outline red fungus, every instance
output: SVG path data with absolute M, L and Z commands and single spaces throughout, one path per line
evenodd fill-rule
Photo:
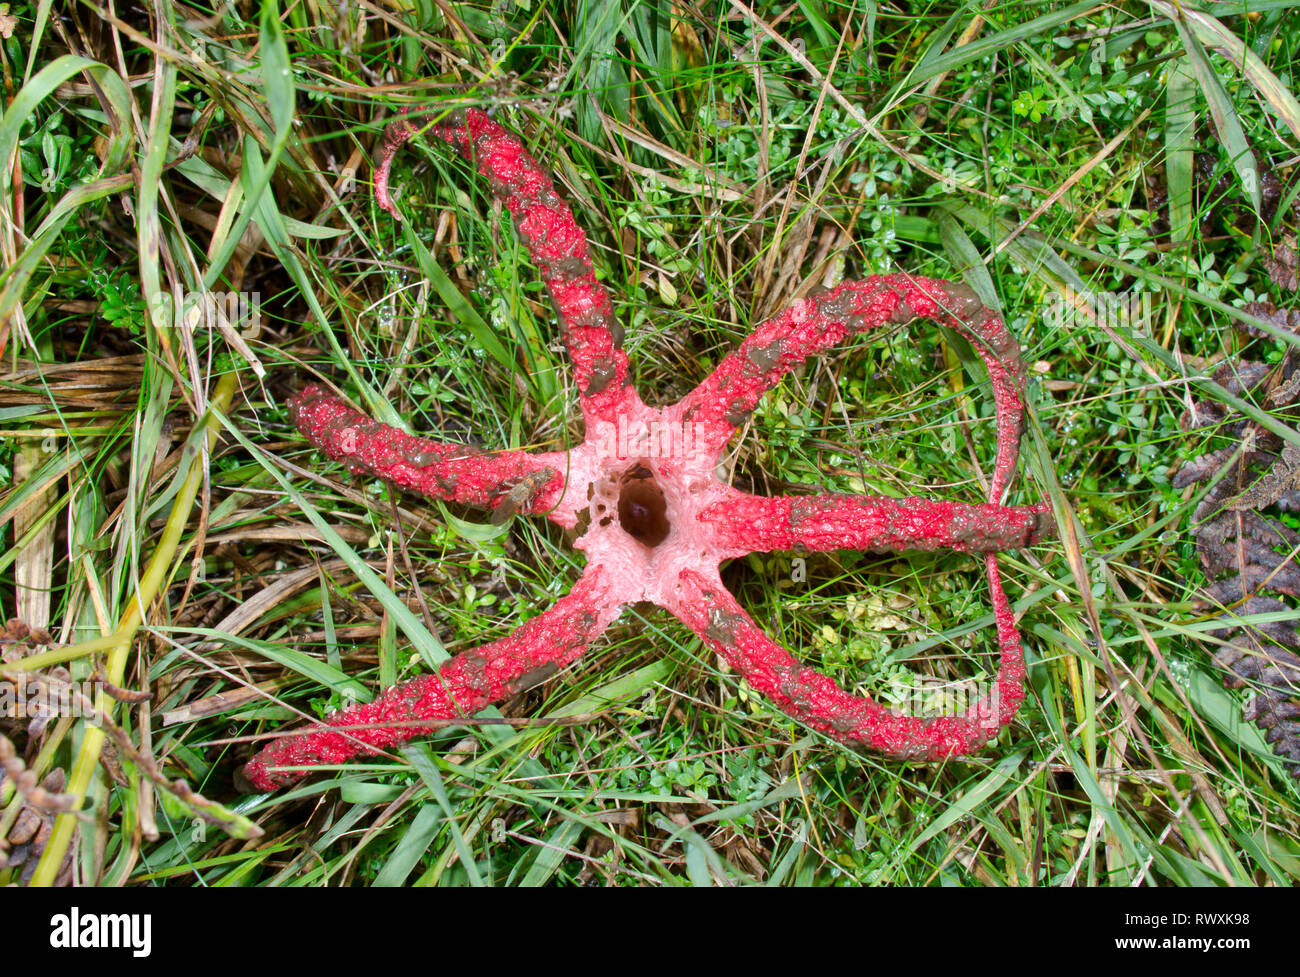
M 335 763 L 421 735 L 420 721 L 465 718 L 577 659 L 628 604 L 649 600 L 670 610 L 762 694 L 796 719 L 839 740 L 903 757 L 942 758 L 968 753 L 992 739 L 1012 719 L 1023 697 L 1024 660 L 1014 618 L 1000 581 L 994 551 L 1027 545 L 1051 531 L 1046 506 L 1006 507 L 999 504 L 1014 475 L 1022 430 L 1024 371 L 1017 345 L 999 318 L 966 285 L 899 274 L 853 281 L 797 302 L 760 326 L 683 401 L 660 409 L 646 406 L 628 380 L 628 365 L 608 296 L 595 277 L 585 237 L 545 173 L 512 135 L 475 109 L 430 122 L 424 131 L 453 145 L 475 162 L 509 210 L 554 299 L 574 369 L 586 431 L 584 443 L 566 453 L 486 452 L 408 435 L 368 419 L 322 387 L 308 387 L 293 400 L 294 420 L 307 439 L 330 457 L 429 497 L 494 508 L 494 517 L 540 513 L 567 529 L 585 527 L 575 544 L 588 558 L 582 576 L 556 605 L 500 641 L 462 652 L 436 673 L 393 687 L 372 703 L 329 716 L 323 729 L 283 738 L 259 752 L 243 769 L 248 781 L 263 791 L 291 783 L 316 764 Z M 998 446 L 986 505 L 830 494 L 771 498 L 752 496 L 722 483 L 714 473 L 720 452 L 760 399 L 791 368 L 865 331 L 918 318 L 934 319 L 968 337 L 988 367 L 995 402 Z M 805 667 L 762 632 L 724 587 L 718 574 L 722 562 L 756 551 L 947 549 L 984 554 L 1001 656 L 995 691 L 958 717 L 903 717 Z M 399 145 L 421 130 L 406 116 L 387 129 L 374 181 L 378 204 L 397 215 L 388 191 L 388 170 Z

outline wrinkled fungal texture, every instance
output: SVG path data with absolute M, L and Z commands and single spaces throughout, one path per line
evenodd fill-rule
M 977 505 L 912 498 L 828 495 L 770 498 L 739 495 L 701 512 L 701 520 L 717 527 L 719 534 L 738 543 L 746 543 L 752 552 L 792 550 L 797 547 L 814 552 L 841 549 L 876 551 L 952 549 L 971 553 L 999 551 L 1018 548 L 1039 540 L 1050 523 L 1047 505 L 1011 508 L 991 504 Z
M 488 506 L 521 478 L 539 482 L 518 511 L 543 511 L 555 503 L 563 484 L 563 477 L 552 469 L 548 477 L 543 457 L 516 451 L 485 453 L 476 448 L 415 437 L 364 416 L 322 386 L 309 386 L 294 397 L 289 408 L 295 423 L 307 440 L 332 459 L 346 463 L 354 471 L 363 471 L 382 478 L 398 486 L 427 496 L 469 505 Z

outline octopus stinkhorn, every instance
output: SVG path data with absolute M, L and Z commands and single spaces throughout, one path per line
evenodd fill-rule
M 373 421 L 321 386 L 308 386 L 291 403 L 294 421 L 307 439 L 328 457 L 427 497 L 491 508 L 496 519 L 535 513 L 581 534 L 574 545 L 586 555 L 586 567 L 565 598 L 503 639 L 459 653 L 439 671 L 393 687 L 370 703 L 336 713 L 300 735 L 282 737 L 248 761 L 243 773 L 255 788 L 269 790 L 291 783 L 319 763 L 335 763 L 418 736 L 424 720 L 467 717 L 571 663 L 633 602 L 651 601 L 675 614 L 759 693 L 804 724 L 839 740 L 910 758 L 945 758 L 968 753 L 985 744 L 1010 722 L 1024 696 L 1025 668 L 1019 633 L 999 576 L 995 551 L 1029 545 L 1051 529 L 1046 506 L 1004 506 L 999 503 L 1014 477 L 1022 428 L 1025 373 L 1017 345 L 1001 320 L 964 284 L 900 274 L 850 281 L 797 301 L 758 328 L 683 400 L 664 407 L 648 407 L 631 384 L 620 330 L 607 292 L 597 281 L 586 239 L 546 173 L 512 135 L 478 109 L 466 109 L 442 117 L 404 116 L 387 128 L 374 179 L 378 204 L 398 216 L 388 190 L 389 167 L 398 148 L 419 131 L 447 142 L 471 159 L 505 205 L 549 288 L 572 361 L 586 439 L 568 452 L 487 451 L 410 435 Z M 998 443 L 986 504 L 831 494 L 773 497 L 752 496 L 718 480 L 718 456 L 766 391 L 799 364 L 865 332 L 921 318 L 935 319 L 968 337 L 988 367 L 995 402 Z M 899 714 L 867 698 L 852 695 L 796 659 L 764 633 L 727 590 L 718 575 L 721 563 L 749 552 L 949 548 L 983 555 L 1002 657 L 994 689 L 960 715 L 924 718 Z

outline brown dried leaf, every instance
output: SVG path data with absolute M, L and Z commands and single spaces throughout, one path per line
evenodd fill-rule
M 1284 240 L 1271 255 L 1262 256 L 1262 262 L 1269 275 L 1270 279 L 1278 288 L 1292 292 L 1300 290 L 1300 271 L 1297 267 L 1297 253 L 1294 237 L 1289 242 Z

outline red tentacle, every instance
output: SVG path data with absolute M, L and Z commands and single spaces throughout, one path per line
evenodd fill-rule
M 587 422 L 613 419 L 628 395 L 628 360 L 622 348 L 623 331 L 615 316 L 608 292 L 596 279 L 587 240 L 567 204 L 557 195 L 551 179 L 514 136 L 477 109 L 456 110 L 440 118 L 433 116 L 404 116 L 388 126 L 375 171 L 375 194 L 380 207 L 398 216 L 388 188 L 390 166 L 399 146 L 421 130 L 449 143 L 476 164 L 510 212 L 520 236 L 541 271 L 555 304 L 574 368 L 583 413 Z
M 469 717 L 497 701 L 533 686 L 578 658 L 620 613 L 619 603 L 610 600 L 608 582 L 601 567 L 589 567 L 567 595 L 546 611 L 501 640 L 458 654 L 437 672 L 391 687 L 372 702 L 332 715 L 322 725 L 326 728 L 280 739 L 260 751 L 243 769 L 243 776 L 257 789 L 267 791 L 295 782 L 319 764 L 341 764 L 361 753 L 372 753 L 429 732 L 422 722 Z
M 864 746 L 901 758 L 942 759 L 970 753 L 993 739 L 1013 718 L 1024 696 L 1025 663 L 1013 616 L 1001 586 L 994 556 L 985 557 L 1001 649 L 1001 663 L 995 683 L 960 715 L 924 717 L 901 714 L 865 697 L 851 695 L 822 673 L 804 665 L 762 631 L 721 584 L 689 571 L 682 573 L 682 590 L 670 608 L 758 692 L 792 717 L 842 742 Z
M 960 552 L 979 553 L 1016 549 L 1037 542 L 1052 531 L 1048 505 L 1009 507 L 991 504 L 976 505 L 919 498 L 897 498 L 828 494 L 804 496 L 761 497 L 739 492 L 701 512 L 700 521 L 714 526 L 720 545 L 730 548 L 742 546 L 754 552 L 802 549 L 816 552 L 843 549 L 874 551 L 954 549 Z
M 309 386 L 294 397 L 290 405 L 291 418 L 307 440 L 332 459 L 347 463 L 354 471 L 365 471 L 425 496 L 482 507 L 492 506 L 509 493 L 512 513 L 546 512 L 553 508 L 564 488 L 564 475 L 548 465 L 549 457 L 518 451 L 486 452 L 470 446 L 438 442 L 404 433 L 356 411 L 324 386 Z M 527 494 L 517 491 L 521 486 L 528 489 Z

